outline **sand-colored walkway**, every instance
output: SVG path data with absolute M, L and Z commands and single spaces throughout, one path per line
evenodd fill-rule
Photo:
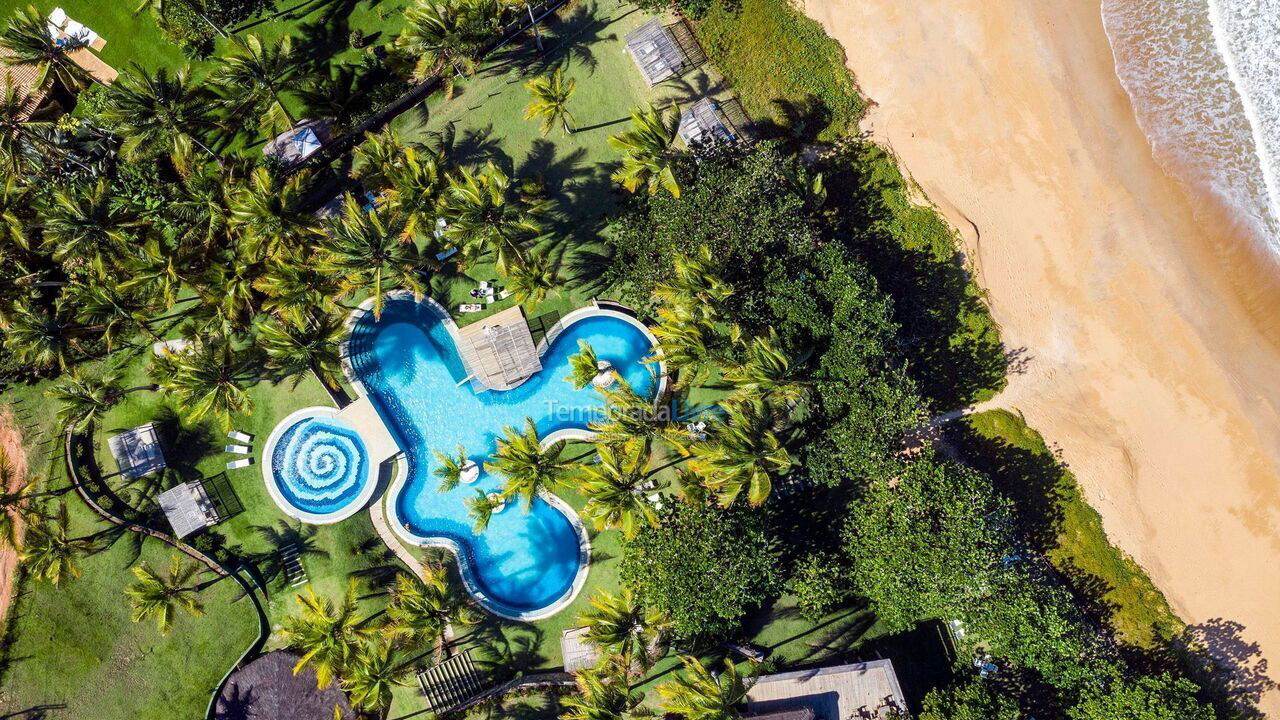
M 1002 403 L 1020 410 L 1063 453 L 1118 544 L 1135 556 L 1214 651 L 1242 666 L 1245 689 L 1260 690 L 1259 652 L 1280 664 L 1280 420 L 1280 361 L 1274 341 L 1279 267 L 1230 234 L 1205 201 L 1190 198 L 1156 166 L 1114 70 L 1097 0 L 807 0 L 806 10 L 842 42 L 864 92 L 878 104 L 869 123 L 962 231 L 1009 348 L 1023 348 L 1030 363 L 1002 396 Z M 1280 714 L 1274 691 L 1263 701 L 1272 714 Z

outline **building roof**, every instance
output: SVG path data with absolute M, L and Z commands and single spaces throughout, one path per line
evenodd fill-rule
M 458 330 L 461 343 L 459 350 L 468 374 L 485 389 L 506 390 L 516 386 L 543 367 L 521 306 L 515 306 Z
M 696 102 L 683 112 L 677 132 L 687 145 L 692 146 L 699 143 L 705 143 L 717 141 L 732 142 L 737 140 L 737 134 L 731 127 L 717 102 L 708 98 Z
M 646 79 L 650 86 L 674 76 L 689 63 L 688 57 L 662 23 L 660 18 L 655 18 L 627 34 L 625 39 L 627 50 Z
M 195 532 L 218 522 L 219 515 L 200 480 L 193 480 L 176 486 L 162 493 L 157 500 L 177 537 L 183 538 Z
M 816 715 L 812 708 L 806 706 L 797 709 L 789 710 L 783 710 L 754 714 L 748 714 L 744 716 L 747 720 L 816 720 Z
M 264 146 L 263 152 L 265 156 L 274 157 L 286 164 L 293 164 L 301 161 L 318 151 L 329 138 L 332 124 L 327 120 L 306 120 L 275 138 Z
M 167 465 L 160 442 L 153 424 L 149 423 L 118 434 L 108 440 L 108 445 L 116 461 L 120 473 L 127 478 L 134 479 L 146 476 L 164 469 Z
M 214 720 L 310 720 L 335 718 L 335 707 L 343 720 L 352 720 L 356 717 L 344 693 L 333 682 L 325 688 L 318 688 L 314 668 L 308 665 L 295 675 L 293 668 L 300 657 L 285 651 L 276 651 L 265 654 L 232 673 L 217 700 L 214 716 Z
M 906 704 L 890 659 L 882 659 L 866 662 L 761 676 L 747 693 L 748 714 L 753 716 L 810 709 L 817 720 L 846 720 L 863 712 L 875 717 L 887 718 L 892 710 L 906 711 Z
M 47 96 L 47 87 L 38 86 L 39 74 L 38 68 L 34 65 L 12 65 L 0 59 L 0 89 L 6 89 L 11 86 L 18 92 L 19 96 L 24 98 L 16 119 L 22 121 L 30 118 Z M 16 53 L 0 46 L 0 58 L 11 57 L 17 57 Z

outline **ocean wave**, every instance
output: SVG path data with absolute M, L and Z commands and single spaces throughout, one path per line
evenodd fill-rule
M 1280 149 L 1280 53 L 1271 40 L 1280 34 L 1280 0 L 1102 0 L 1103 23 L 1112 46 L 1118 76 L 1132 100 L 1139 124 L 1152 144 L 1157 161 L 1177 177 L 1196 188 L 1209 192 L 1236 210 L 1238 219 L 1280 258 L 1280 186 L 1275 175 Z

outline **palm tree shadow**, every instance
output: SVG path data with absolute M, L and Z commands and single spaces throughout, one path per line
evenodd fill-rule
M 330 553 L 318 547 L 315 538 L 319 531 L 314 526 L 301 524 L 292 525 L 286 520 L 280 519 L 273 525 L 253 525 L 250 529 L 262 539 L 270 549 L 254 554 L 250 560 L 257 566 L 262 577 L 269 583 L 277 579 L 282 583 L 286 580 L 285 565 L 285 553 L 291 549 L 295 549 L 300 559 L 309 557 L 328 558 Z

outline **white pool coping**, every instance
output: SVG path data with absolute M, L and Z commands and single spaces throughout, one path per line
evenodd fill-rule
M 339 410 L 325 406 L 312 406 L 293 412 L 276 424 L 265 442 L 260 467 L 269 494 L 280 510 L 289 516 L 306 523 L 320 525 L 337 523 L 350 517 L 367 506 L 377 488 L 380 463 L 376 463 L 369 457 L 368 442 L 359 428 L 338 417 Z M 339 422 L 353 431 L 360 437 L 367 467 L 365 484 L 356 498 L 340 509 L 331 513 L 321 514 L 310 513 L 295 506 L 282 494 L 275 476 L 273 457 L 278 442 L 283 434 L 301 420 L 322 417 Z
M 459 567 L 459 573 L 468 592 L 489 612 L 505 619 L 527 622 L 542 620 L 554 616 L 573 602 L 584 587 L 590 568 L 590 537 L 576 511 L 553 492 L 540 492 L 539 497 L 564 515 L 574 529 L 579 541 L 579 567 L 570 588 L 552 604 L 538 610 L 522 611 L 507 606 L 485 595 L 472 575 L 473 570 L 457 543 L 447 538 L 420 536 L 407 529 L 396 512 L 399 497 L 406 487 L 409 474 L 407 455 L 402 454 L 397 458 L 396 477 L 387 493 L 378 501 L 385 503 L 384 512 L 388 525 L 398 538 L 416 546 L 445 548 L 452 552 Z M 647 327 L 637 319 L 623 312 L 599 307 L 593 301 L 592 305 L 572 311 L 559 320 L 547 333 L 537 346 L 538 356 L 544 355 L 551 342 L 573 323 L 586 318 L 606 316 L 623 319 L 641 331 L 656 349 L 658 340 Z M 369 393 L 357 376 L 349 361 L 349 341 L 356 323 L 373 310 L 374 298 L 369 298 L 351 313 L 346 321 L 347 335 L 341 346 L 342 367 L 347 379 L 362 398 Z M 461 346 L 457 326 L 448 311 L 430 296 L 416 298 L 411 292 L 401 290 L 385 294 L 385 301 L 410 297 L 420 304 L 427 304 L 443 322 L 457 350 Z M 541 441 L 543 448 L 560 440 L 588 440 L 596 434 L 586 428 L 564 428 L 550 434 Z M 664 396 L 667 380 L 664 363 L 659 361 L 659 383 L 655 397 L 655 406 Z

